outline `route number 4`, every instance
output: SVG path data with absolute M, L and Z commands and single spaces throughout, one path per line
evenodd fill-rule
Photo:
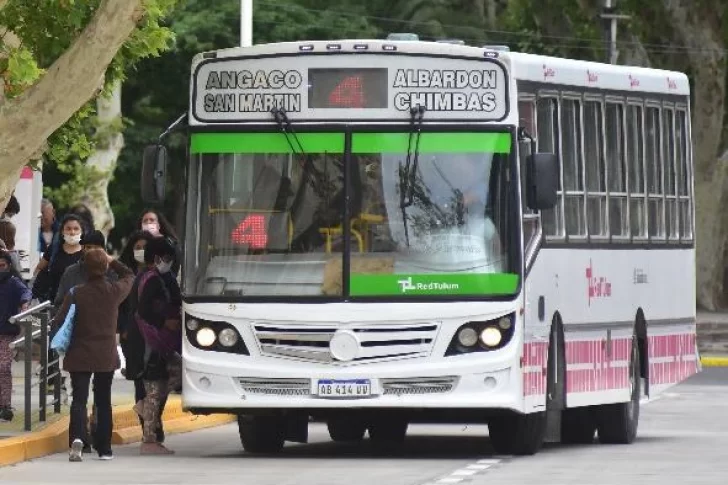
M 234 244 L 241 245 L 247 245 L 252 249 L 262 249 L 266 248 L 268 241 L 268 235 L 266 230 L 265 217 L 259 214 L 248 215 L 243 221 L 242 220 L 232 232 L 231 239 Z
M 359 76 L 346 76 L 330 93 L 328 99 L 330 105 L 335 107 L 350 108 L 363 108 L 365 105 L 365 98 L 362 83 L 362 78 Z

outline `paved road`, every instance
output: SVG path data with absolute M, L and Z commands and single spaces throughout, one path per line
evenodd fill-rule
M 138 445 L 117 448 L 114 462 L 100 462 L 90 459 L 80 464 L 67 462 L 67 455 L 61 454 L 0 470 L 0 484 L 190 484 L 321 485 L 422 485 L 436 483 L 503 484 L 507 485 L 536 484 L 540 485 L 591 484 L 620 485 L 723 484 L 728 476 L 728 369 L 708 369 L 643 408 L 639 440 L 631 446 L 611 446 L 595 444 L 586 446 L 548 446 L 537 456 L 518 458 L 493 456 L 484 426 L 413 426 L 403 449 L 394 456 L 380 456 L 367 445 L 347 446 L 331 443 L 323 426 L 313 424 L 310 445 L 289 445 L 281 456 L 255 458 L 242 452 L 234 425 L 170 437 L 169 446 L 178 452 L 173 457 L 138 457 Z

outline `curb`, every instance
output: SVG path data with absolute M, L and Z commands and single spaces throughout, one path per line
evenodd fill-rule
M 68 431 L 70 418 L 66 416 L 49 425 L 41 430 L 24 435 L 0 440 L 0 467 L 11 465 L 68 450 Z M 167 404 L 163 415 L 164 427 L 167 434 L 183 433 L 230 423 L 236 419 L 233 415 L 218 414 L 207 416 L 198 416 L 183 411 L 180 396 L 171 396 Z M 133 410 L 131 405 L 114 406 L 113 413 L 114 430 L 112 434 L 112 444 L 117 445 L 128 444 L 141 441 L 142 434 L 137 415 Z
M 728 367 L 728 356 L 705 356 L 700 358 L 701 364 L 705 367 Z

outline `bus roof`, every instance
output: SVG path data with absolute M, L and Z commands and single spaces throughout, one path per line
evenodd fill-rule
M 375 39 L 349 39 L 330 41 L 304 41 L 263 44 L 250 47 L 238 47 L 199 54 L 192 64 L 197 64 L 205 58 L 230 58 L 246 56 L 265 56 L 293 54 L 349 53 L 359 51 L 429 55 L 436 56 L 452 56 L 476 58 L 495 57 L 511 65 L 512 74 L 519 80 L 579 88 L 592 88 L 640 93 L 648 92 L 672 95 L 690 95 L 688 76 L 679 72 L 632 66 L 616 65 L 523 53 L 507 52 L 497 48 L 479 47 L 438 42 L 414 41 L 399 41 Z
M 507 56 L 511 59 L 511 73 L 517 80 L 528 81 L 544 84 L 553 84 L 555 89 L 565 85 L 577 88 L 590 88 L 641 93 L 646 92 L 688 96 L 690 92 L 688 77 L 684 73 L 664 70 L 622 65 L 617 65 L 521 53 L 511 53 Z

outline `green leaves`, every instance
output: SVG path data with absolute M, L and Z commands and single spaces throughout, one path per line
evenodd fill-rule
M 7 58 L 0 60 L 0 71 L 4 80 L 6 97 L 11 98 L 18 95 L 26 88 L 32 85 L 42 74 L 43 70 L 39 68 L 34 57 L 28 49 L 20 47 L 7 49 L 4 53 Z

